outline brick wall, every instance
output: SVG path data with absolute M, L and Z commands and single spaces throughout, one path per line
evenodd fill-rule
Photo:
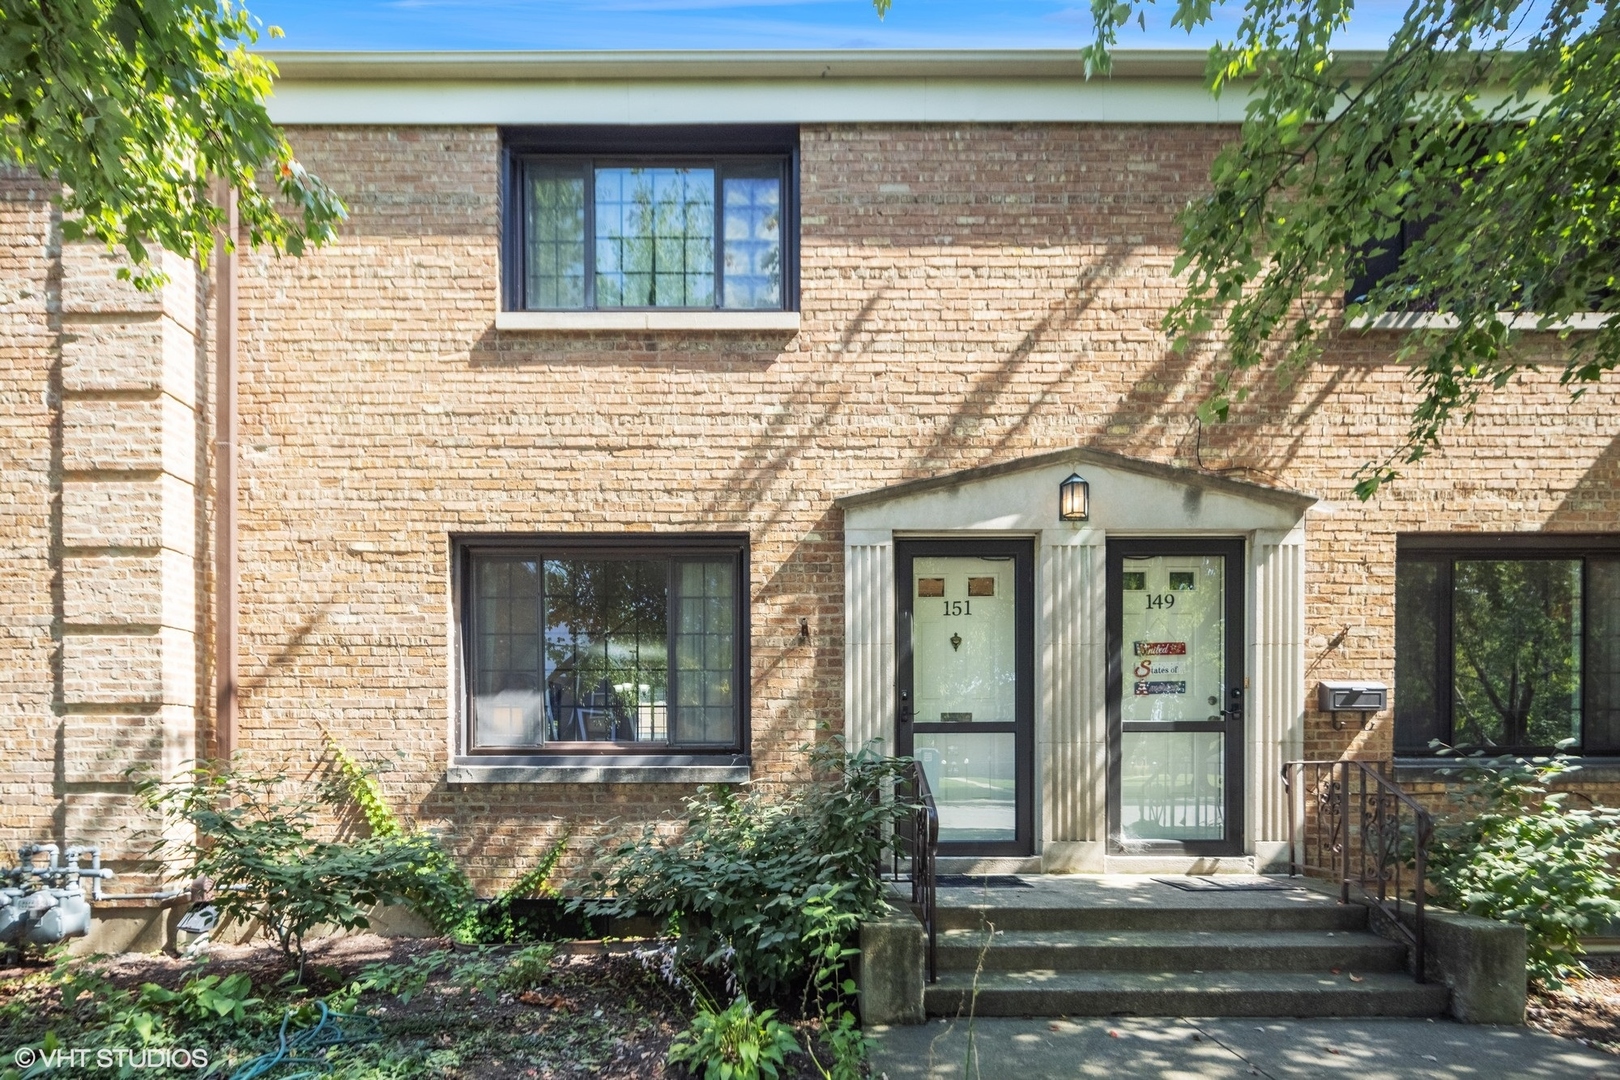
M 47 836 L 53 831 L 56 806 L 53 788 L 59 752 L 53 709 L 59 670 L 53 628 L 58 602 L 51 563 L 53 526 L 57 509 L 52 480 L 61 467 L 55 403 L 60 394 L 56 322 L 60 281 L 53 255 L 56 231 L 42 182 L 0 167 L 0 560 L 4 567 L 4 585 L 0 587 L 0 712 L 8 726 L 0 778 L 5 838 Z
M 293 133 L 302 159 L 347 198 L 353 215 L 335 247 L 304 259 L 246 258 L 241 280 L 242 747 L 252 761 L 302 774 L 319 768 L 322 729 L 384 769 L 384 790 L 419 820 L 449 827 L 461 856 L 488 885 L 513 876 L 571 821 L 577 862 L 602 830 L 672 808 L 688 790 L 667 786 L 445 786 L 442 777 L 450 745 L 448 535 L 457 531 L 747 530 L 752 536 L 754 754 L 756 773 L 770 783 L 800 774 L 802 744 L 841 719 L 842 524 L 832 499 L 899 481 L 1081 444 L 1298 488 L 1324 499 L 1308 518 L 1308 662 L 1315 678 L 1364 676 L 1392 681 L 1394 536 L 1413 530 L 1612 530 L 1620 519 L 1617 389 L 1606 384 L 1573 405 L 1552 376 L 1531 376 L 1486 402 L 1473 426 L 1452 433 L 1446 451 L 1367 505 L 1350 494 L 1356 467 L 1396 444 L 1414 399 L 1385 337 L 1349 334 L 1309 373 L 1285 386 L 1257 372 L 1256 395 L 1229 424 L 1198 431 L 1192 409 L 1207 385 L 1207 356 L 1169 353 L 1156 323 L 1173 296 L 1174 214 L 1201 185 L 1220 133 L 1203 127 L 1069 125 L 830 126 L 802 131 L 802 331 L 797 335 L 686 333 L 619 335 L 497 332 L 497 133 L 485 128 L 302 128 Z M 1340 731 L 1311 713 L 1307 754 L 1388 753 L 1387 720 L 1370 732 Z
M 171 775 L 196 754 L 197 698 L 207 676 L 198 630 L 207 615 L 197 595 L 204 573 L 199 482 L 207 467 L 198 401 L 205 376 L 198 337 L 200 305 L 193 266 L 165 255 L 171 285 L 145 296 L 115 278 L 119 263 L 89 245 L 63 245 L 48 186 L 11 171 L 0 175 L 0 449 L 0 541 L 8 566 L 0 603 L 0 702 L 8 731 L 0 788 L 7 798 L 0 836 L 8 849 L 37 839 L 100 844 L 109 864 L 140 887 L 152 821 L 141 815 L 126 769 L 139 766 Z

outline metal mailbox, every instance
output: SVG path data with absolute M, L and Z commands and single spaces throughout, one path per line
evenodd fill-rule
M 1321 711 L 1378 712 L 1388 708 L 1388 688 L 1384 683 L 1367 681 L 1322 680 L 1318 685 L 1318 706 Z

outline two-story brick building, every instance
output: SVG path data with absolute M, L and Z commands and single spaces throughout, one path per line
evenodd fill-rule
M 299 259 L 243 255 L 236 274 L 237 750 L 251 767 L 313 773 L 326 733 L 380 766 L 386 792 L 417 820 L 440 824 L 481 884 L 499 884 L 571 826 L 576 860 L 605 825 L 667 813 L 699 782 L 793 783 L 823 728 L 923 759 L 942 807 L 944 853 L 1057 872 L 1273 865 L 1287 840 L 1281 763 L 1347 754 L 1418 759 L 1431 740 L 1545 746 L 1567 737 L 1596 765 L 1620 746 L 1620 412 L 1610 383 L 1575 401 L 1546 373 L 1491 396 L 1437 455 L 1364 504 L 1351 493 L 1355 469 L 1397 444 L 1417 397 L 1387 330 L 1343 330 L 1306 376 L 1284 385 L 1264 373 L 1228 424 L 1196 422 L 1214 349 L 1172 354 L 1158 324 L 1175 295 L 1176 213 L 1205 187 L 1209 161 L 1242 116 L 1242 94 L 1208 97 L 1201 53 L 1121 54 L 1113 78 L 1086 81 L 1075 53 L 284 55 L 272 113 L 352 214 L 335 245 Z M 11 728 L 2 766 L 6 842 L 100 840 L 130 865 L 128 765 L 204 757 L 216 743 L 215 365 L 221 337 L 212 285 L 179 260 L 161 296 L 134 294 L 100 252 L 63 244 L 43 182 L 11 172 L 0 186 L 0 535 L 8 570 L 0 597 L 0 702 Z M 1321 679 L 1386 683 L 1394 706 L 1369 714 L 1317 710 Z M 1600 798 L 1609 780 L 1595 767 L 1581 783 Z

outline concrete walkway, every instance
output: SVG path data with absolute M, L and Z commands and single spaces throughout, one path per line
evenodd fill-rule
M 1069 1080 L 1095 1077 L 1170 1080 L 1242 1078 L 1354 1078 L 1358 1080 L 1542 1080 L 1620 1080 L 1620 1059 L 1528 1028 L 1465 1025 L 1443 1020 L 1368 1019 L 1356 1020 L 1226 1019 L 980 1019 L 973 1022 L 937 1020 L 915 1027 L 875 1028 L 874 1074 L 893 1080 Z

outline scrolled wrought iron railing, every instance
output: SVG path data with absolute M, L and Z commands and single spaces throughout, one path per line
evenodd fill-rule
M 927 980 L 931 983 L 937 979 L 936 906 L 937 888 L 937 852 L 939 832 L 939 817 L 935 800 L 920 762 L 908 760 L 894 796 L 913 808 L 897 821 L 893 841 L 889 847 L 891 859 L 889 879 L 896 882 L 910 882 L 911 902 L 925 928 Z
M 1389 776 L 1390 762 L 1342 759 L 1330 761 L 1290 761 L 1283 766 L 1283 779 L 1288 801 L 1290 872 L 1323 875 L 1338 882 L 1341 902 L 1350 902 L 1353 889 L 1406 940 L 1413 950 L 1413 971 L 1418 982 L 1425 981 L 1425 915 L 1428 851 L 1434 832 L 1433 817 Z M 1404 914 L 1411 910 L 1410 926 Z

